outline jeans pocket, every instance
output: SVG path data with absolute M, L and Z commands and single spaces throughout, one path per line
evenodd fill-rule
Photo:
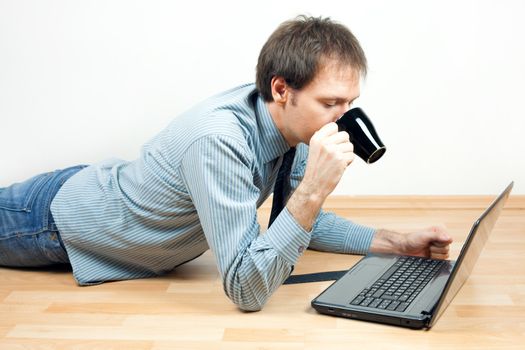
M 52 172 L 49 172 L 35 176 L 23 182 L 14 184 L 8 187 L 2 188 L 0 190 L 0 209 L 18 212 L 31 212 L 35 200 L 44 186 L 51 178 Z

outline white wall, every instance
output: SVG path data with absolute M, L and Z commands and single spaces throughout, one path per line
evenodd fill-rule
M 127 159 L 135 159 L 142 143 L 159 131 L 176 115 L 207 96 L 236 85 L 254 80 L 254 68 L 260 47 L 279 23 L 301 13 L 328 16 L 347 25 L 359 39 L 368 56 L 370 71 L 358 103 L 371 115 L 388 149 L 381 162 L 368 166 L 357 160 L 347 171 L 335 194 L 495 194 L 511 180 L 516 180 L 515 194 L 525 194 L 525 148 L 522 138 L 525 128 L 525 109 L 523 100 L 525 76 L 525 2 L 517 1 L 291 1 L 91 1 L 0 0 L 0 187 L 38 173 L 79 163 L 88 163 L 115 156 Z

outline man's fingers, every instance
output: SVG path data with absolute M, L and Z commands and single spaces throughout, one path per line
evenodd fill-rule
M 444 260 L 448 259 L 449 256 L 447 252 L 447 254 L 439 254 L 431 252 L 431 258 L 433 259 L 437 259 Z
M 337 134 L 333 134 L 326 138 L 326 141 L 333 144 L 339 144 L 350 143 L 349 139 L 349 135 L 347 132 L 343 131 L 339 132 L 335 133 Z
M 428 239 L 430 240 L 432 245 L 441 246 L 448 246 L 453 241 L 452 237 L 448 234 L 445 228 L 440 226 L 434 226 L 427 228 L 426 232 L 427 238 Z
M 336 123 L 329 123 L 325 125 L 314 134 L 314 137 L 319 140 L 324 140 L 328 144 L 336 144 L 349 143 L 349 134 L 345 131 L 339 131 Z
M 338 126 L 336 123 L 332 122 L 325 125 L 314 134 L 314 137 L 323 138 L 333 135 L 338 133 Z
M 444 245 L 440 242 L 432 242 L 430 246 L 430 254 L 431 258 L 436 259 L 440 259 L 445 260 L 443 259 L 448 259 L 449 255 L 449 245 L 447 244 Z
M 432 241 L 431 245 L 437 247 L 448 247 L 450 245 L 451 241 Z
M 430 246 L 430 250 L 432 253 L 441 254 L 448 254 L 449 250 L 449 246 L 443 246 L 445 247 L 432 245 Z
M 427 230 L 433 233 L 436 238 L 434 239 L 437 241 L 452 243 L 452 237 L 448 234 L 447 229 L 443 226 L 432 226 Z
M 349 143 L 343 143 L 338 145 L 338 149 L 339 151 L 344 153 L 349 152 L 353 152 L 354 149 L 353 144 L 348 142 Z

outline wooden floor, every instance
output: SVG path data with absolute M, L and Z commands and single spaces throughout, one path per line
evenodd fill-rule
M 264 349 L 401 349 L 411 348 L 452 349 L 508 348 L 523 349 L 525 341 L 525 196 L 513 196 L 508 203 L 472 275 L 434 328 L 429 331 L 418 331 L 321 315 L 310 308 L 310 301 L 331 283 L 325 282 L 281 286 L 261 312 L 241 313 L 225 296 L 210 252 L 164 277 L 149 279 L 109 283 L 91 287 L 77 287 L 68 269 L 42 270 L 23 270 L 0 268 L 0 349 L 38 348 L 47 349 Z M 454 238 L 451 256 L 456 257 L 472 223 L 493 197 L 340 197 L 328 199 L 327 207 L 343 216 L 364 224 L 404 231 L 415 230 L 429 224 L 445 224 Z M 296 266 L 295 273 L 303 273 L 350 268 L 360 257 L 306 251 Z M 268 204 L 260 209 L 260 222 L 267 222 Z

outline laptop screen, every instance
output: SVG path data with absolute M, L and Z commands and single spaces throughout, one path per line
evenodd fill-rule
M 488 208 L 474 224 L 454 266 L 449 279 L 446 284 L 429 325 L 430 327 L 436 322 L 472 272 L 474 266 L 496 222 L 513 186 L 513 181 L 507 187 Z

